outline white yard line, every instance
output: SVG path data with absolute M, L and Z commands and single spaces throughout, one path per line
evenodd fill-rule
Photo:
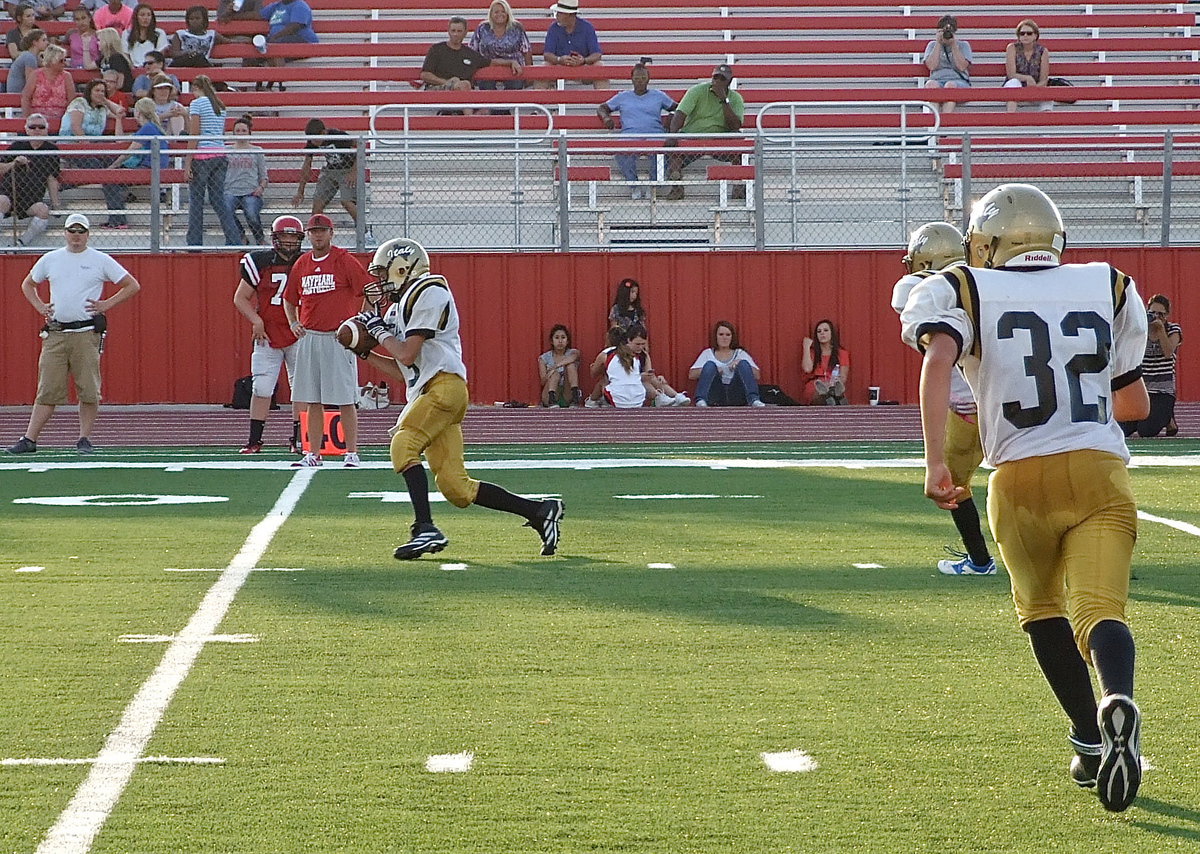
M 189 673 L 206 643 L 223 620 L 238 592 L 278 531 L 291 514 L 316 473 L 315 469 L 299 469 L 268 514 L 253 528 L 241 549 L 210 589 L 186 626 L 169 644 L 160 663 L 126 708 L 118 725 L 109 735 L 88 775 L 37 849 L 37 854 L 86 854 L 117 803 L 175 693 Z
M 1139 510 L 1137 513 L 1138 518 L 1147 521 L 1158 523 L 1166 526 L 1194 536 L 1200 537 L 1200 527 L 1181 521 L 1158 516 Z

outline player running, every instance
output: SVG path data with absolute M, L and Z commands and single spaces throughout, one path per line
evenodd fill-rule
M 1124 613 L 1137 524 L 1136 507 L 1126 466 L 1130 457 L 1117 421 L 1144 417 L 1150 405 L 1140 369 L 1147 337 L 1146 311 L 1131 278 L 1105 263 L 1060 264 L 1066 234 L 1058 209 L 1044 193 L 1030 185 L 1008 184 L 989 192 L 973 208 L 967 232 L 967 264 L 921 280 L 911 293 L 902 313 L 903 340 L 924 353 L 920 398 L 925 445 L 926 495 L 944 510 L 956 508 L 965 490 L 955 484 L 944 457 L 951 370 L 960 363 L 978 402 L 980 435 L 987 460 L 994 466 L 988 497 L 988 520 L 1009 573 L 1018 618 L 1048 683 L 1071 721 L 1071 777 L 1080 787 L 1094 787 L 1107 810 L 1123 811 L 1132 803 L 1140 783 L 1140 712 L 1133 699 L 1135 647 Z M 1103 695 L 1098 708 L 1087 664 L 1095 666 Z
M 971 492 L 971 480 L 983 458 L 977 421 L 977 406 L 970 387 L 958 368 L 951 372 L 950 404 L 945 443 L 946 462 L 955 485 L 964 488 L 957 507 L 949 511 L 967 552 L 962 554 L 947 547 L 955 559 L 941 559 L 937 568 L 942 574 L 971 576 L 994 575 L 997 569 L 981 530 L 979 514 Z M 961 264 L 964 260 L 963 234 L 954 226 L 943 221 L 924 224 L 912 234 L 903 261 L 908 272 L 894 284 L 891 305 L 898 315 L 902 312 L 909 295 L 916 284 L 952 264 Z
M 283 294 L 291 268 L 301 252 L 304 235 L 304 224 L 295 216 L 285 215 L 274 219 L 271 235 L 272 248 L 245 252 L 240 261 L 240 279 L 232 302 L 251 325 L 253 340 L 251 363 L 253 387 L 250 408 L 250 438 L 238 453 L 251 454 L 262 452 L 263 435 L 271 398 L 276 388 L 281 368 L 286 367 L 290 384 L 294 381 L 296 336 L 291 330 L 283 308 Z M 288 449 L 295 454 L 300 448 L 299 406 L 293 402 L 293 427 Z
M 560 499 L 532 500 L 514 494 L 492 483 L 472 479 L 465 470 L 462 425 L 469 401 L 456 306 L 446 278 L 431 273 L 428 255 L 420 243 L 400 237 L 383 243 L 377 250 L 368 271 L 377 280 L 366 287 L 365 296 L 382 315 L 368 312 L 360 316 L 388 356 L 372 353 L 365 356 L 372 365 L 406 383 L 408 402 L 391 432 L 390 457 L 396 472 L 403 475 L 415 515 L 410 540 L 394 550 L 396 559 L 406 560 L 443 550 L 450 541 L 432 522 L 426 474 L 420 459 L 424 453 L 441 493 L 458 508 L 473 504 L 522 516 L 542 540 L 541 555 L 555 554 L 564 504 Z

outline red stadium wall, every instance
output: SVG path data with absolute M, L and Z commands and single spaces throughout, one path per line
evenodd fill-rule
M 711 323 L 722 318 L 737 325 L 742 342 L 763 368 L 763 378 L 797 397 L 801 341 L 819 318 L 833 318 L 851 355 L 851 398 L 865 403 L 867 385 L 880 385 L 884 399 L 915 402 L 919 359 L 899 343 L 897 321 L 889 305 L 891 286 L 902 270 L 898 251 L 810 251 L 749 253 L 477 253 L 436 255 L 436 269 L 450 280 L 463 318 L 465 348 L 474 402 L 538 398 L 536 360 L 552 324 L 567 323 L 588 362 L 602 346 L 607 312 L 616 283 L 628 275 L 642 282 L 655 367 L 673 383 L 687 389 L 686 370 L 707 343 Z M 104 367 L 105 400 L 111 403 L 221 403 L 229 401 L 233 380 L 248 373 L 250 342 L 247 325 L 230 303 L 236 280 L 236 255 L 169 254 L 117 256 L 144 285 L 139 297 L 113 311 Z M 34 393 L 39 321 L 18 288 L 32 263 L 30 256 L 2 256 L 0 270 L 7 285 L 0 292 L 0 405 L 29 404 Z M 1136 278 L 1143 297 L 1160 291 L 1172 298 L 1172 317 L 1192 336 L 1200 334 L 1200 299 L 1186 284 L 1200 265 L 1200 249 L 1073 250 L 1068 261 L 1109 260 Z M 1180 348 L 1180 397 L 1193 400 L 1200 385 L 1200 346 Z

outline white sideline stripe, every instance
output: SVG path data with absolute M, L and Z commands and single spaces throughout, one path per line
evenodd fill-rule
M 113 761 L 124 762 L 128 760 L 103 760 L 96 757 L 83 759 L 53 758 L 9 758 L 0 760 L 0 766 L 50 766 L 100 764 Z M 214 757 L 185 757 L 147 756 L 133 760 L 139 763 L 164 764 L 225 764 L 226 759 Z
M 694 494 L 674 493 L 676 494 L 635 494 L 613 495 L 615 499 L 638 500 L 654 500 L 658 499 L 667 500 L 692 499 L 760 499 L 765 496 L 748 494 L 742 495 Z
M 852 567 L 860 569 L 881 569 L 885 567 L 882 564 L 870 562 L 865 563 L 853 563 Z
M 209 590 L 184 629 L 169 644 L 160 663 L 126 708 L 118 725 L 109 735 L 88 775 L 36 850 L 37 854 L 87 854 L 131 777 L 142 754 L 179 686 L 187 676 L 203 648 L 208 637 L 214 634 L 240 589 L 278 531 L 291 514 L 316 473 L 316 469 L 298 469 L 269 512 L 251 531 L 241 549 Z
M 181 573 L 200 572 L 223 572 L 226 570 L 219 568 L 181 568 L 169 567 L 164 569 L 165 572 L 177 572 Z M 305 568 L 282 568 L 260 567 L 252 567 L 251 572 L 299 572 L 306 571 Z
M 216 634 L 199 639 L 206 643 L 220 642 L 225 643 L 257 643 L 261 639 L 257 636 L 248 634 Z M 127 643 L 166 643 L 175 640 L 176 635 L 129 634 L 118 637 L 118 642 Z
M 773 753 L 767 752 L 760 754 L 762 759 L 770 771 L 788 773 L 799 773 L 813 771 L 819 767 L 817 761 L 802 750 L 793 750 Z
M 672 569 L 676 568 L 674 564 L 670 563 L 648 563 L 646 568 L 653 569 Z
M 1181 521 L 1158 516 L 1139 510 L 1137 513 L 1138 518 L 1147 521 L 1158 523 L 1166 526 L 1194 536 L 1200 537 L 1200 527 Z
M 465 751 L 460 753 L 431 755 L 427 758 L 425 765 L 426 770 L 433 773 L 462 773 L 470 770 L 474 760 L 474 753 L 470 751 Z
M 45 566 L 24 566 L 16 569 L 15 572 L 22 573 L 37 573 L 45 570 Z
M 443 563 L 440 568 L 444 571 L 464 571 L 468 569 L 468 564 L 464 563 Z
M 370 499 L 378 500 L 384 503 L 410 503 L 411 499 L 407 491 L 368 491 L 364 492 L 351 492 L 346 495 L 348 499 Z M 522 493 L 523 496 L 532 500 L 544 500 L 550 498 L 561 498 L 561 493 L 539 494 L 534 493 L 528 494 Z M 446 502 L 447 500 L 441 493 L 435 490 L 431 490 L 428 497 L 430 502 Z

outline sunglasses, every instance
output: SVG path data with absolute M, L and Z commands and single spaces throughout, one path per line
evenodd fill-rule
M 30 130 L 44 130 L 48 129 L 48 125 L 44 124 L 30 124 L 25 127 Z
M 1018 31 L 1018 36 L 1029 36 L 1036 35 L 1036 32 L 1025 30 L 1027 31 Z
M 68 233 L 77 234 L 83 234 L 88 232 L 88 229 L 81 226 L 72 226 L 65 229 Z

